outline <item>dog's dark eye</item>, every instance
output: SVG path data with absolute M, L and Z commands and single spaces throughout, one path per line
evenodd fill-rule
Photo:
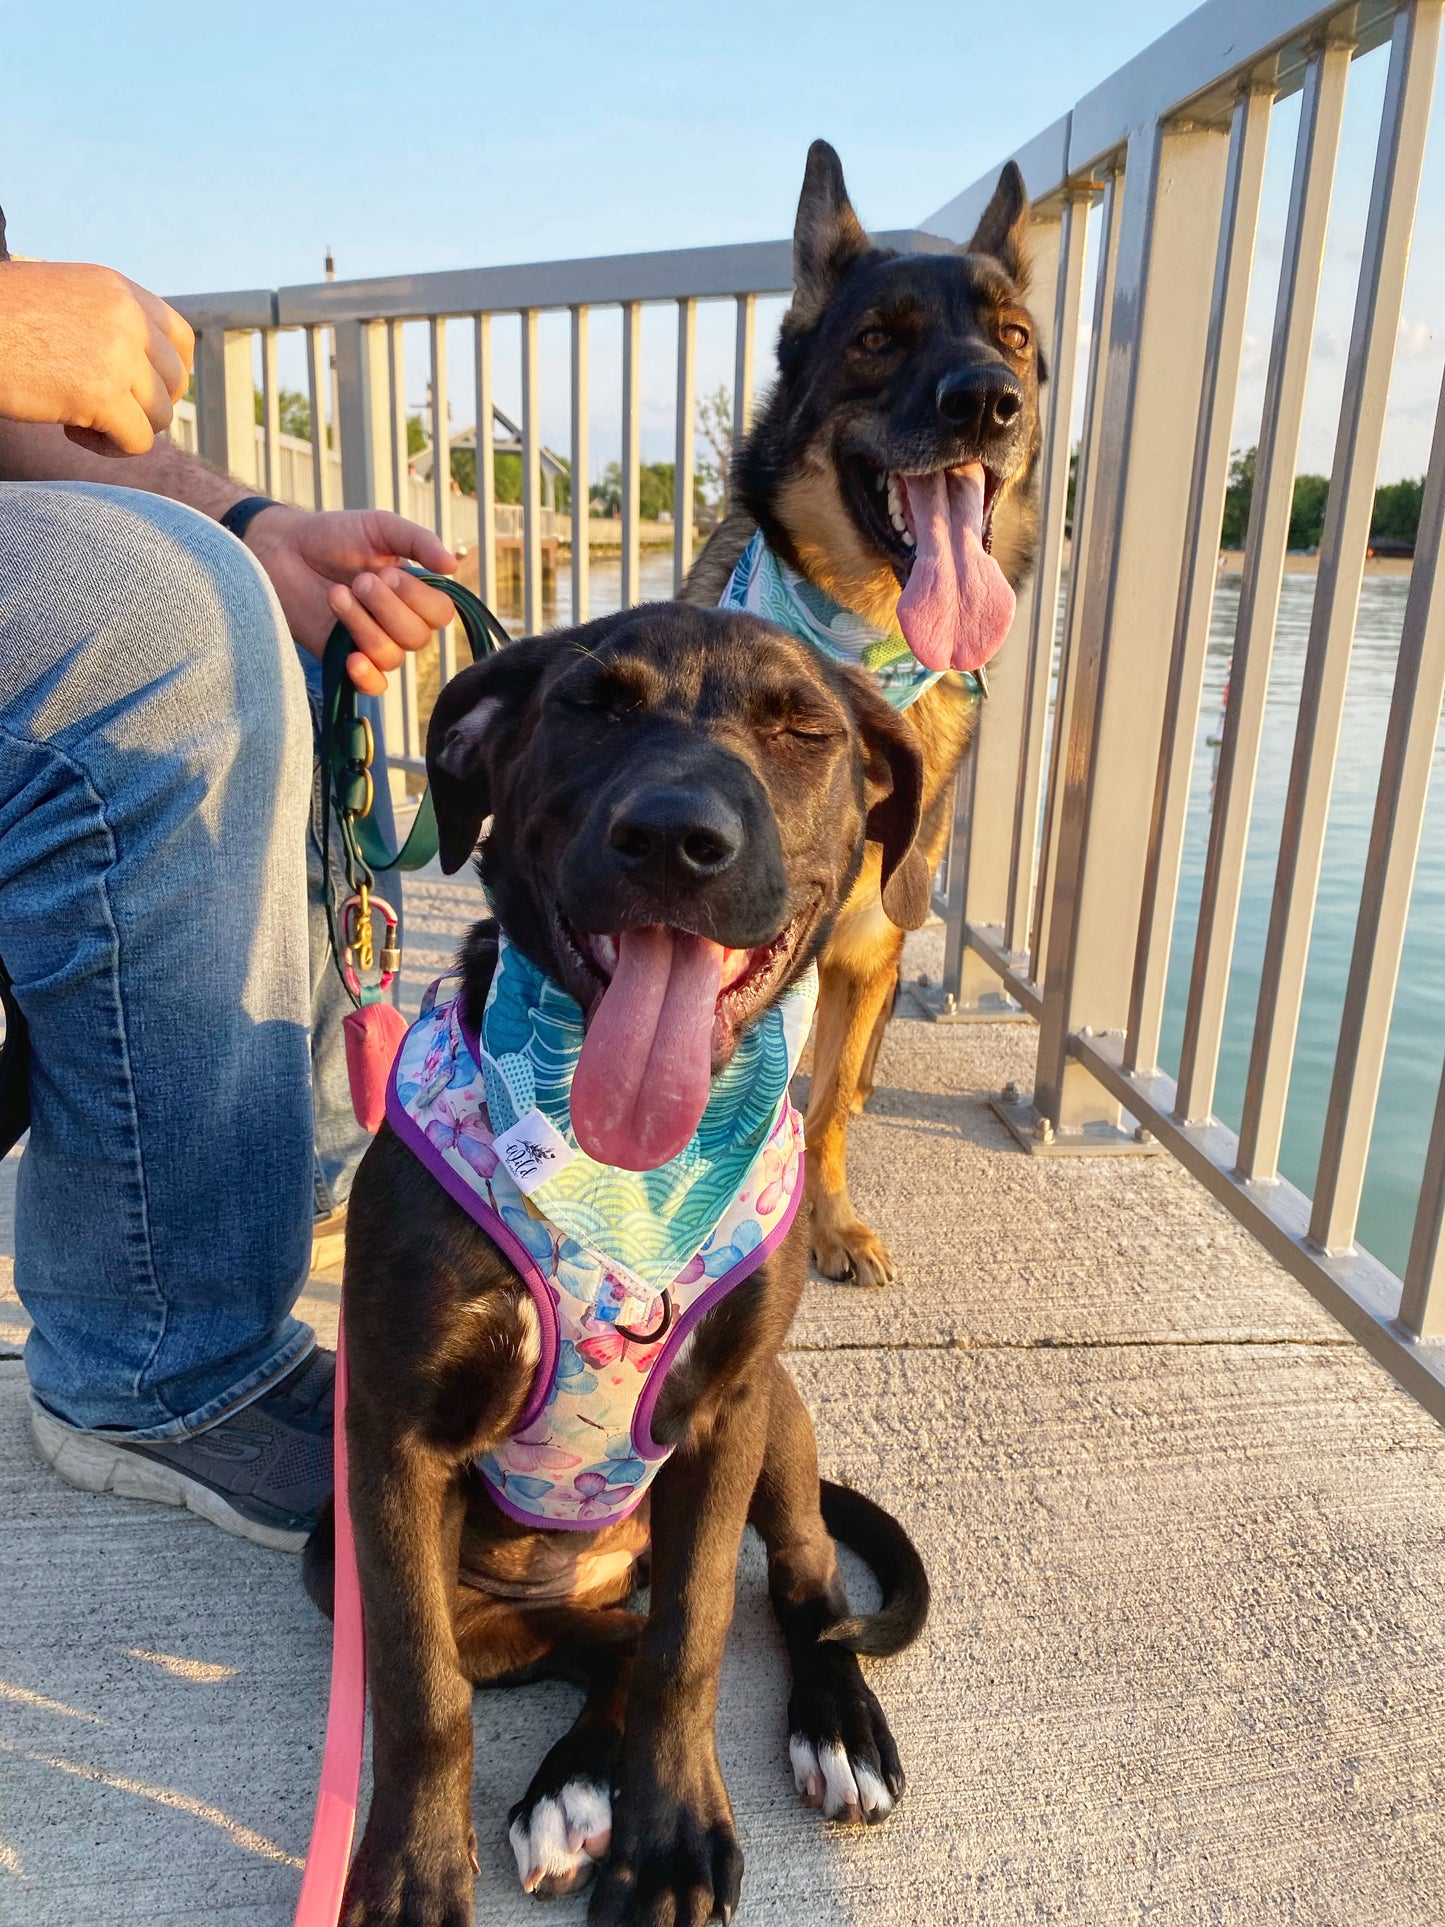
M 999 332 L 1000 341 L 1007 347 L 1016 352 L 1021 352 L 1028 347 L 1031 338 L 1028 328 L 1016 322 L 1004 323 Z
M 874 326 L 864 330 L 857 339 L 857 346 L 868 353 L 879 353 L 891 345 L 891 337 L 887 330 Z

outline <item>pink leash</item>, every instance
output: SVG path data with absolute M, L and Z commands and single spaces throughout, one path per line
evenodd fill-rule
M 365 1731 L 365 1667 L 362 1604 L 349 1509 L 345 1414 L 348 1387 L 344 1330 L 339 1324 L 336 1357 L 334 1407 L 334 1603 L 332 1666 L 326 1740 L 314 1821 L 294 1927 L 336 1927 L 341 1908 L 356 1820 Z

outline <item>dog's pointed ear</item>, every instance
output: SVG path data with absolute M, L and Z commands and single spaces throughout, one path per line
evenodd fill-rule
M 849 200 L 840 159 L 830 144 L 820 139 L 813 142 L 809 150 L 795 224 L 793 248 L 794 294 L 789 317 L 799 328 L 811 325 L 826 304 L 849 265 L 871 248 L 869 240 Z
M 517 745 L 517 723 L 555 651 L 553 638 L 541 638 L 513 644 L 463 669 L 445 685 L 437 699 L 428 728 L 426 751 L 427 776 L 438 827 L 440 864 L 445 874 L 453 874 L 465 863 L 475 847 L 484 821 L 492 813 L 500 755 Z
M 848 696 L 865 750 L 866 836 L 881 846 L 881 897 L 888 919 L 902 930 L 916 930 L 926 921 L 931 908 L 932 876 L 926 857 L 917 842 L 922 814 L 924 766 L 922 745 L 911 723 L 879 693 L 871 677 L 850 667 L 842 672 Z
M 960 252 L 985 254 L 998 261 L 1022 292 L 1027 292 L 1029 280 L 1029 229 L 1031 214 L 1029 199 L 1022 174 L 1016 163 L 1011 160 L 1005 164 L 994 192 L 980 220 L 974 235 Z

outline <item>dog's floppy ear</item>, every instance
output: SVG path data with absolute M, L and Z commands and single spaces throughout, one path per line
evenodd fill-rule
M 809 150 L 795 224 L 793 248 L 794 295 L 789 318 L 799 327 L 810 326 L 827 303 L 849 265 L 870 249 L 869 239 L 849 201 L 840 160 L 832 146 L 821 139 L 813 142 Z
M 1004 166 L 993 195 L 980 220 L 975 234 L 961 252 L 987 254 L 999 262 L 1022 293 L 1027 291 L 1029 279 L 1029 240 L 1030 205 L 1022 173 L 1015 162 L 1010 160 Z
M 925 856 L 916 841 L 921 821 L 924 767 L 922 747 L 913 725 L 882 696 L 866 672 L 849 668 L 842 671 L 847 693 L 865 748 L 865 786 L 868 808 L 866 835 L 882 846 L 881 893 L 884 910 L 895 926 L 906 931 L 920 928 L 931 909 L 931 873 Z
M 483 822 L 492 812 L 497 756 L 504 746 L 516 747 L 515 725 L 554 653 L 554 639 L 543 638 L 513 644 L 463 669 L 442 688 L 429 723 L 426 750 L 427 773 L 438 826 L 441 868 L 449 876 L 462 866 L 475 848 Z

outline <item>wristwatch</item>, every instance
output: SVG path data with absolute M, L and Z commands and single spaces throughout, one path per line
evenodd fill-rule
M 220 524 L 239 540 L 244 540 L 246 530 L 253 519 L 264 510 L 280 505 L 272 498 L 261 495 L 250 495 L 233 504 L 219 519 Z

